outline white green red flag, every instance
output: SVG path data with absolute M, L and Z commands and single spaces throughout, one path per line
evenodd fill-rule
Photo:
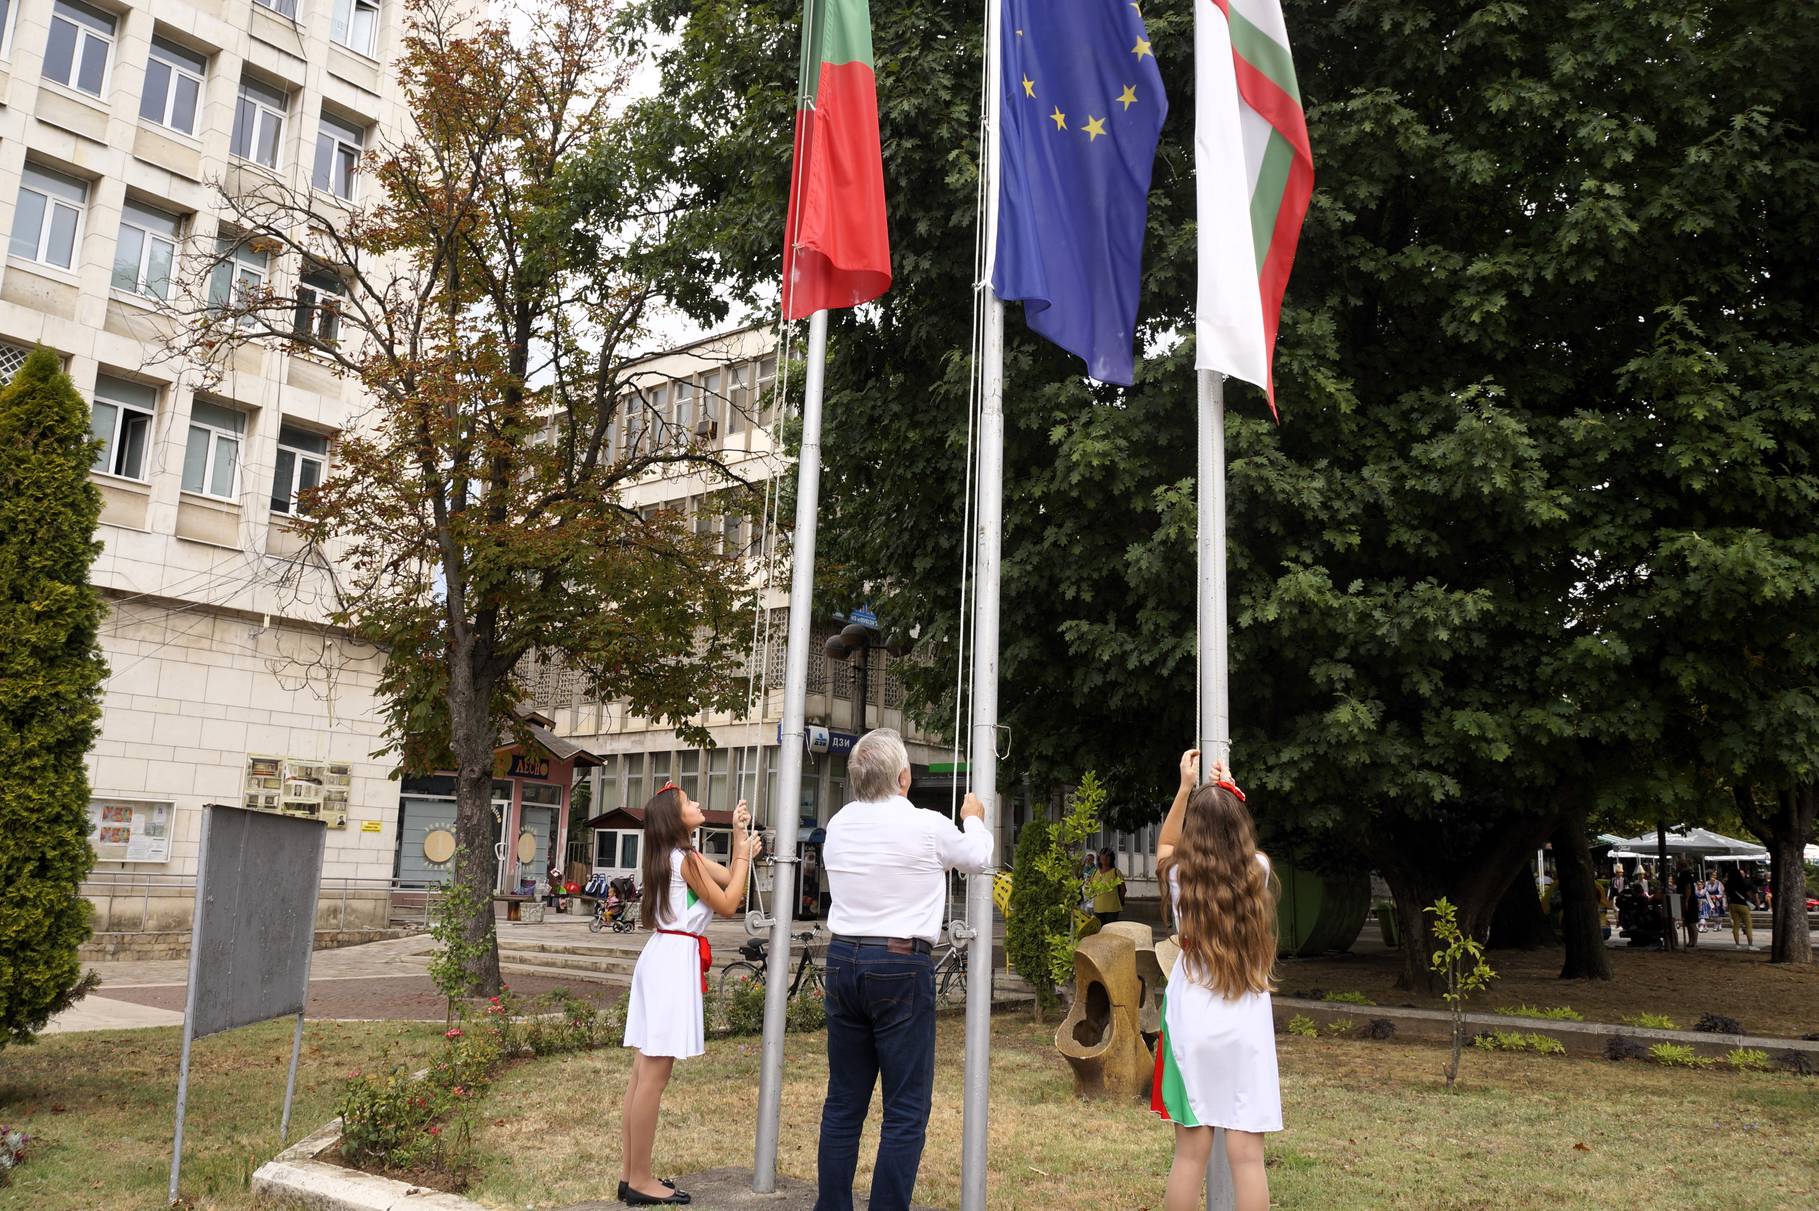
M 783 297 L 785 319 L 800 319 L 822 309 L 851 307 L 878 297 L 888 289 L 891 278 L 868 0 L 805 0 L 793 165 L 784 250 Z
M 1313 161 L 1280 0 L 1195 0 L 1197 220 L 1199 271 L 1197 318 L 1197 366 L 1248 381 L 1267 390 L 1274 411 L 1273 358 L 1281 306 L 1313 184 Z

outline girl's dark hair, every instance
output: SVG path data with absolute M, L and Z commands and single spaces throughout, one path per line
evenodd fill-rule
M 691 834 L 682 821 L 681 811 L 684 800 L 680 789 L 670 787 L 655 794 L 645 803 L 642 845 L 643 892 L 640 904 L 640 924 L 648 931 L 669 925 L 670 853 L 677 849 L 692 851 Z
M 1097 855 L 1098 863 L 1102 869 L 1107 869 L 1115 867 L 1115 857 L 1111 848 L 1102 848 Z

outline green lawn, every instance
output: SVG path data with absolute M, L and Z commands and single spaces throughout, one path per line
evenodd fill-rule
M 1329 1039 L 1282 1039 L 1286 1131 L 1268 1146 L 1275 1205 L 1299 1209 L 1434 1208 L 1508 1211 L 1636 1205 L 1765 1209 L 1819 1205 L 1819 1079 L 1668 1070 L 1644 1064 L 1468 1052 L 1459 1092 L 1443 1091 L 1439 1047 Z M 58 1036 L 0 1053 L 0 1121 L 23 1122 L 41 1144 L 0 1197 L 0 1207 L 52 1211 L 126 1211 L 163 1205 L 179 1040 L 174 1029 Z M 994 1035 L 991 1204 L 995 1208 L 1098 1211 L 1157 1207 L 1171 1131 L 1139 1106 L 1080 1102 L 1052 1045 L 1053 1029 L 999 1016 Z M 543 1210 L 613 1194 L 618 1164 L 618 1104 L 628 1066 L 624 1051 L 612 1050 L 515 1065 L 487 1101 L 478 1143 L 486 1175 L 469 1196 L 504 1211 Z M 273 1154 L 290 1027 L 282 1021 L 201 1041 L 195 1056 L 184 1190 L 197 1209 L 253 1207 L 245 1186 L 253 1167 Z M 713 1041 L 708 1056 L 678 1065 L 658 1138 L 658 1164 L 664 1174 L 749 1162 L 758 1065 L 757 1041 Z M 441 1043 L 437 1026 L 322 1023 L 309 1026 L 294 1123 L 300 1136 L 332 1116 L 341 1076 L 390 1055 L 414 1065 Z M 936 1207 L 956 1206 L 959 1178 L 961 1023 L 942 1021 L 936 1099 L 918 1198 Z M 824 1069 L 820 1034 L 789 1037 L 781 1170 L 811 1178 Z M 876 1131 L 862 1150 L 863 1183 Z

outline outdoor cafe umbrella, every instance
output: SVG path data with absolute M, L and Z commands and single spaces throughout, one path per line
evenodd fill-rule
M 1666 849 L 1670 855 L 1717 860 L 1748 861 L 1766 861 L 1769 854 L 1760 844 L 1726 836 L 1704 828 L 1679 828 L 1666 831 Z M 1600 844 L 1610 845 L 1612 858 L 1657 858 L 1659 853 L 1658 836 L 1654 833 L 1627 838 L 1604 834 L 1599 837 Z

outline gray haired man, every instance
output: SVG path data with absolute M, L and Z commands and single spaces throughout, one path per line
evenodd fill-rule
M 848 758 L 847 773 L 856 800 L 839 809 L 828 824 L 823 861 L 833 902 L 827 920 L 834 937 L 827 951 L 827 1022 L 829 1078 L 820 1131 L 816 1211 L 850 1211 L 860 1135 L 875 1085 L 882 1081 L 883 1114 L 870 1201 L 871 1211 L 907 1211 L 914 1188 L 930 1114 L 934 1064 L 935 1020 L 931 950 L 940 933 L 948 870 L 982 874 L 991 864 L 993 844 L 979 799 L 969 793 L 961 810 L 961 829 L 941 814 L 916 807 L 906 797 L 912 779 L 908 753 L 897 731 L 877 728 L 860 739 Z

